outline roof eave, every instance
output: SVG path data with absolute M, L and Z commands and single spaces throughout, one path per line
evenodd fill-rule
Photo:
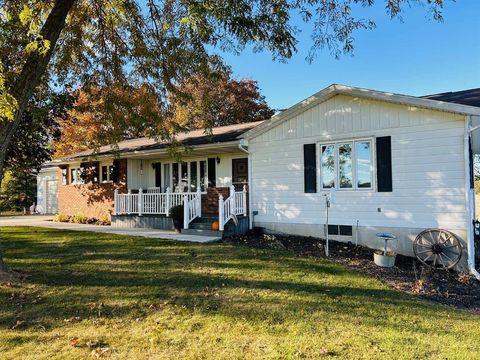
M 123 152 L 118 150 L 118 158 L 125 158 L 129 156 L 150 155 L 156 155 L 154 154 L 164 155 L 168 153 L 168 148 L 161 148 L 163 149 L 141 150 L 132 150 Z M 215 148 L 230 147 L 230 146 L 239 144 L 240 139 L 236 139 L 238 140 L 234 140 L 223 142 L 211 143 L 207 144 L 191 145 L 194 150 L 205 150 Z M 77 162 L 92 160 L 87 156 L 81 156 L 64 159 L 59 159 L 55 160 L 45 163 L 45 165 L 53 166 L 64 165 L 72 163 L 79 163 Z M 98 159 L 115 158 L 117 155 L 110 153 L 106 154 L 100 154 L 96 155 L 94 159 Z

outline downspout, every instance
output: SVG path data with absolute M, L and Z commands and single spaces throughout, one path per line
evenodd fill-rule
M 248 201 L 249 223 L 249 230 L 253 230 L 253 220 L 252 201 L 253 195 L 251 189 L 252 176 L 252 172 L 251 155 L 247 148 L 248 146 L 248 140 L 244 139 L 241 139 L 238 145 L 238 148 L 244 152 L 248 154 L 248 174 L 249 178 L 248 185 Z
M 465 121 L 464 142 L 465 173 L 465 187 L 466 189 L 465 194 L 467 205 L 467 256 L 468 254 L 467 262 L 470 273 L 478 280 L 480 281 L 480 274 L 475 267 L 475 247 L 473 227 L 474 213 L 474 189 L 471 188 L 470 157 L 470 135 L 472 131 L 476 130 L 478 126 L 471 128 L 470 126 L 471 120 L 471 116 L 467 116 Z

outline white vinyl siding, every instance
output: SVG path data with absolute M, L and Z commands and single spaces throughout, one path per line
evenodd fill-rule
M 376 177 L 373 173 L 373 189 L 360 191 L 337 191 L 336 203 L 330 208 L 330 222 L 336 224 L 355 224 L 358 219 L 360 226 L 374 226 L 415 228 L 440 227 L 454 230 L 466 228 L 466 215 L 463 146 L 464 123 L 465 117 L 460 115 L 346 96 L 338 95 L 282 123 L 263 134 L 249 140 L 249 149 L 252 155 L 252 211 L 259 211 L 255 218 L 256 223 L 324 224 L 325 220 L 325 201 L 319 180 L 319 193 L 307 194 L 303 193 L 303 144 L 313 143 L 328 144 L 354 139 L 374 138 L 378 136 L 392 136 L 392 163 L 393 191 L 388 193 L 375 192 Z M 373 139 L 372 150 L 374 154 L 375 143 Z M 320 158 L 320 146 L 316 158 Z M 320 181 L 320 165 L 317 170 Z

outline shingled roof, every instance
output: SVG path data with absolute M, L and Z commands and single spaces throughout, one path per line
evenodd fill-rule
M 461 90 L 463 91 L 448 92 L 422 96 L 422 98 L 441 101 L 449 102 L 466 105 L 480 107 L 480 88 L 473 88 L 475 89 Z
M 184 133 L 180 133 L 176 136 L 176 140 L 182 144 L 187 146 L 191 146 L 209 144 L 218 144 L 238 140 L 241 135 L 247 131 L 259 125 L 263 121 L 252 122 L 212 128 L 212 135 L 206 134 L 204 129 L 190 131 Z M 119 142 L 116 148 L 111 145 L 104 146 L 99 149 L 96 155 L 106 155 L 113 154 L 117 152 L 122 153 L 126 153 L 138 151 L 146 151 L 151 150 L 164 149 L 169 146 L 169 142 L 158 142 L 150 138 L 143 137 Z M 76 153 L 58 160 L 59 161 L 66 161 L 80 158 L 84 158 L 92 155 L 92 150 L 87 150 L 82 152 Z

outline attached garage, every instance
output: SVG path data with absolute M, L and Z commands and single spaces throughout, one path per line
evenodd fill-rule
M 56 214 L 58 211 L 58 179 L 57 174 L 60 168 L 54 167 L 48 167 L 50 168 L 45 168 L 40 171 L 37 177 L 37 204 L 36 211 L 43 214 Z

